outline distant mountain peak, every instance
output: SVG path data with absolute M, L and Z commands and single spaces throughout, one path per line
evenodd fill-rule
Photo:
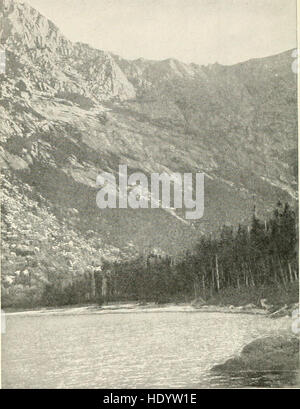
M 117 99 L 121 100 L 135 98 L 135 90 L 124 74 L 109 53 L 94 49 L 87 44 L 79 43 L 74 44 L 66 38 L 54 24 L 34 9 L 25 3 L 20 3 L 13 0 L 0 0 L 0 13 L 2 12 L 0 28 L 1 43 L 9 53 L 27 59 L 27 64 L 31 65 L 33 88 L 37 86 L 39 90 L 53 88 L 53 94 L 60 92 L 76 92 L 97 100 Z

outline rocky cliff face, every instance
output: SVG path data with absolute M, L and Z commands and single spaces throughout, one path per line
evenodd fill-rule
M 96 248 L 94 264 L 101 263 L 102 254 L 120 254 L 157 247 L 174 254 L 191 247 L 200 234 L 217 229 L 221 224 L 248 221 L 254 202 L 260 214 L 266 214 L 277 199 L 295 201 L 297 197 L 297 132 L 296 77 L 291 68 L 293 60 L 291 52 L 259 60 L 254 60 L 232 66 L 185 64 L 175 60 L 155 61 L 140 60 L 129 61 L 82 44 L 73 44 L 64 37 L 55 25 L 26 4 L 10 0 L 0 0 L 0 38 L 7 57 L 5 74 L 0 74 L 0 155 L 4 178 L 3 215 L 2 219 L 4 246 L 2 272 L 9 275 L 9 281 L 19 283 L 15 272 L 29 271 L 41 281 L 48 280 L 48 271 L 59 270 L 64 274 L 67 267 L 71 275 L 85 270 L 85 265 L 70 267 L 67 254 L 58 269 L 54 261 L 55 245 L 48 238 L 46 247 L 42 231 L 38 234 L 36 228 L 44 221 L 76 238 L 72 240 L 80 250 L 76 257 L 90 263 L 84 249 Z M 167 210 L 99 210 L 96 205 L 96 176 L 102 171 L 117 172 L 119 164 L 127 164 L 130 171 L 139 170 L 148 175 L 152 172 L 205 172 L 205 215 L 199 222 L 187 222 L 182 211 Z M 37 251 L 53 263 L 50 267 L 37 267 L 34 260 Z M 27 246 L 28 253 L 15 251 L 19 246 Z M 46 228 L 50 235 L 52 227 Z
M 45 18 L 36 10 L 24 3 L 18 3 L 12 0 L 3 0 L 0 5 L 1 23 L 1 42 L 5 47 L 6 51 L 13 56 L 17 55 L 19 64 L 18 72 L 23 69 L 31 87 L 38 90 L 47 92 L 53 95 L 57 93 L 77 93 L 96 100 L 104 100 L 113 97 L 121 100 L 135 97 L 135 89 L 128 80 L 110 55 L 101 51 L 95 50 L 84 44 L 73 44 L 64 37 L 53 23 Z M 7 68 L 11 70 L 11 74 L 17 74 L 15 65 L 13 61 Z

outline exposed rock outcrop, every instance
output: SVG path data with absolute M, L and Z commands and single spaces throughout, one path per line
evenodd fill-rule
M 271 336 L 258 339 L 245 346 L 238 357 L 235 357 L 228 360 L 223 364 L 217 365 L 213 368 L 214 371 L 238 373 L 239 372 L 248 372 L 293 371 L 299 370 L 299 340 L 296 336 L 284 335 L 280 335 L 278 336 Z
M 22 271 L 31 271 L 31 292 L 37 294 L 48 281 L 46 272 L 65 275 L 82 274 L 88 265 L 87 251 L 95 255 L 95 264 L 103 254 L 113 254 L 119 249 L 130 252 L 157 247 L 171 255 L 191 248 L 201 233 L 218 229 L 221 220 L 234 224 L 245 222 L 251 213 L 254 197 L 262 215 L 267 213 L 274 203 L 295 200 L 297 196 L 297 110 L 296 77 L 290 68 L 293 61 L 291 52 L 226 67 L 219 65 L 203 67 L 174 60 L 152 61 L 141 59 L 130 61 L 84 44 L 70 42 L 54 24 L 31 7 L 15 0 L 0 0 L 0 46 L 6 53 L 5 73 L 0 74 L 0 158 L 4 177 L 2 225 L 3 250 L 2 275 L 9 276 L 4 289 L 17 299 L 22 291 Z M 127 164 L 130 171 L 141 171 L 145 174 L 168 172 L 205 172 L 205 211 L 203 219 L 196 223 L 185 221 L 183 209 L 146 209 L 138 211 L 111 209 L 100 211 L 96 205 L 96 177 L 103 170 L 117 175 L 119 164 Z M 31 240 L 35 243 L 28 244 L 39 249 L 39 255 L 15 252 L 18 247 Z M 66 253 L 49 239 L 57 240 L 57 229 Z M 76 208 L 78 215 L 70 217 L 65 210 Z M 76 245 L 69 252 L 71 237 Z M 43 242 L 43 231 L 47 232 L 47 240 Z M 70 254 L 80 261 L 77 266 Z M 42 269 L 47 260 L 51 267 Z M 40 231 L 44 221 L 47 226 Z

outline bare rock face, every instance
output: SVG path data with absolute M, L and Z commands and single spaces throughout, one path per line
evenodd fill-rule
M 123 73 L 110 54 L 102 51 L 93 49 L 87 45 L 79 43 L 76 43 L 71 59 L 72 64 L 75 68 L 82 76 L 87 83 L 91 93 L 93 95 L 98 99 L 103 99 L 116 98 L 120 100 L 123 100 L 135 98 L 136 94 L 133 85 L 128 80 L 124 73 Z
M 78 251 L 76 258 L 82 262 L 76 272 L 86 271 L 92 253 L 96 264 L 105 252 L 110 254 L 128 247 L 128 237 L 133 251 L 156 247 L 169 254 L 177 254 L 191 248 L 202 233 L 218 229 L 221 220 L 236 225 L 241 222 L 248 222 L 255 201 L 263 217 L 278 200 L 290 202 L 297 199 L 297 111 L 296 78 L 291 69 L 293 59 L 290 51 L 274 56 L 230 66 L 185 64 L 176 60 L 150 61 L 141 58 L 133 61 L 68 40 L 55 25 L 30 6 L 14 0 L 0 0 L 0 47 L 6 54 L 5 74 L 0 74 L 0 157 L 3 174 L 5 209 L 2 219 L 2 233 L 8 240 L 3 252 L 2 272 L 14 278 L 15 269 L 32 269 L 39 292 L 48 281 L 46 271 L 68 271 L 73 269 L 65 262 L 75 250 L 66 253 L 49 239 L 47 246 L 43 240 L 44 230 L 54 241 L 58 231 L 66 231 L 74 242 Z M 117 175 L 119 164 L 127 164 L 129 169 L 146 173 L 205 172 L 205 209 L 203 219 L 191 223 L 184 219 L 184 210 L 146 209 L 142 211 L 111 209 L 102 213 L 96 206 L 96 177 L 103 170 Z M 13 250 L 28 240 L 34 241 L 33 246 L 40 249 L 38 265 L 31 265 L 25 256 Z M 70 227 L 65 212 L 69 208 L 76 208 L 78 212 Z M 17 295 L 20 281 L 14 280 Z M 91 232 L 92 239 L 85 236 L 86 231 Z M 48 260 L 51 265 L 41 271 Z M 39 230 L 45 220 L 48 226 Z M 57 267 L 61 254 L 65 257 Z M 33 229 L 24 228 L 30 223 Z
M 50 21 L 44 17 L 36 10 L 25 3 L 20 3 L 13 0 L 1 0 L 0 5 L 1 20 L 0 29 L 1 42 L 9 49 L 16 51 L 34 51 L 36 54 L 38 50 L 43 50 L 47 49 L 51 52 L 56 52 L 62 55 L 67 55 L 71 51 L 72 45 L 59 31 L 59 29 Z
M 50 21 L 41 15 L 38 11 L 24 3 L 18 3 L 12 0 L 0 0 L 0 32 L 1 42 L 8 54 L 8 74 L 16 76 L 16 59 L 21 65 L 25 75 L 30 79 L 33 87 L 40 91 L 47 91 L 53 95 L 57 92 L 72 92 L 87 96 L 99 101 L 114 98 L 120 100 L 135 98 L 134 88 L 110 55 L 101 51 L 95 50 L 84 44 L 73 44 L 62 35 L 57 27 Z

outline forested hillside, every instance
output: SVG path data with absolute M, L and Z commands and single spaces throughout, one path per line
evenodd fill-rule
M 175 259 L 165 254 L 152 253 L 126 262 L 105 263 L 102 274 L 108 281 L 108 288 L 105 301 L 123 299 L 130 300 L 164 302 L 201 300 L 208 303 L 212 300 L 225 301 L 217 294 L 229 292 L 231 296 L 226 301 L 230 303 L 245 304 L 254 301 L 257 306 L 261 306 L 259 301 L 269 293 L 272 287 L 279 298 L 272 301 L 280 305 L 284 299 L 288 300 L 291 289 L 293 301 L 298 302 L 298 220 L 295 212 L 289 205 L 278 202 L 271 218 L 267 220 L 260 220 L 254 211 L 251 225 L 223 226 L 218 234 L 202 236 L 195 248 Z M 101 302 L 101 288 L 98 298 Z

